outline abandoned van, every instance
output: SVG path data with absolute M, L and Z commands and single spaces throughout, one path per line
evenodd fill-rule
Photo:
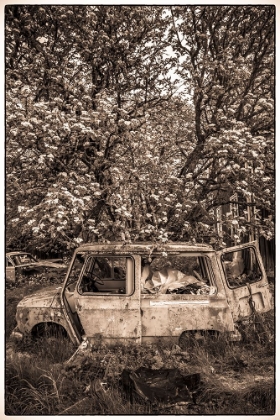
M 13 337 L 20 339 L 25 335 L 39 333 L 47 327 L 60 326 L 75 344 L 79 345 L 86 338 L 91 344 L 100 339 L 105 343 L 144 343 L 166 338 L 177 340 L 189 334 L 202 335 L 206 332 L 229 333 L 235 340 L 239 335 L 235 325 L 237 321 L 247 317 L 254 311 L 265 312 L 271 309 L 271 296 L 265 271 L 256 241 L 217 252 L 209 245 L 192 245 L 185 243 L 168 243 L 160 246 L 150 243 L 136 243 L 132 244 L 114 243 L 107 244 L 99 243 L 80 246 L 75 251 L 62 287 L 46 288 L 32 295 L 26 297 L 18 304 L 16 318 L 18 327 L 12 332 Z

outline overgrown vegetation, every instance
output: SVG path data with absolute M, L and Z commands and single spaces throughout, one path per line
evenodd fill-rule
M 169 344 L 159 344 L 151 346 L 108 347 L 99 342 L 89 350 L 77 355 L 69 361 L 76 349 L 65 337 L 43 337 L 36 341 L 28 340 L 20 344 L 10 343 L 8 337 L 13 327 L 16 305 L 22 296 L 42 286 L 30 285 L 24 287 L 6 291 L 6 324 L 7 342 L 6 365 L 6 415 L 116 414 L 260 414 L 264 415 L 273 414 L 275 409 L 274 386 L 274 312 L 253 316 L 240 326 L 243 333 L 243 340 L 238 343 L 229 342 L 225 336 L 212 337 L 206 336 L 202 342 L 194 342 L 191 347 L 185 348 Z M 132 400 L 125 392 L 120 380 L 123 369 L 135 370 L 141 366 L 154 369 L 169 368 L 177 368 L 183 374 L 200 373 L 202 382 L 196 396 L 196 404 L 174 405 L 153 404 L 138 398 Z

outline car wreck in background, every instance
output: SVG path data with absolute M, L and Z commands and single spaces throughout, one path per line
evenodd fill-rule
M 25 298 L 18 304 L 16 317 L 17 326 L 11 336 L 21 339 L 25 335 L 32 335 L 57 326 L 64 330 L 72 341 L 79 346 L 86 339 L 90 344 L 100 340 L 106 343 L 150 343 L 157 339 L 180 340 L 190 335 L 198 338 L 207 333 L 228 333 L 233 340 L 241 337 L 236 328 L 236 322 L 250 316 L 254 311 L 265 312 L 271 309 L 271 296 L 266 275 L 256 241 L 217 252 L 209 245 L 192 245 L 184 243 L 169 243 L 159 246 L 149 243 L 124 244 L 120 243 L 102 244 L 87 244 L 78 248 L 74 253 L 64 283 L 61 287 L 46 288 Z
M 39 261 L 33 257 L 30 253 L 18 251 L 13 252 L 6 253 L 6 282 L 12 284 L 17 282 L 23 276 L 36 276 L 43 273 L 47 275 L 56 275 L 59 273 L 63 275 L 67 272 L 67 265 L 63 263 L 62 259 L 50 260 L 41 260 Z

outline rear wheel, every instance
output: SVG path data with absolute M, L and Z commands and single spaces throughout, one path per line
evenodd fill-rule
M 215 341 L 219 335 L 219 332 L 214 330 L 192 330 L 190 331 L 184 331 L 179 338 L 179 346 L 183 349 L 190 349 L 200 345 L 204 343 L 208 340 Z

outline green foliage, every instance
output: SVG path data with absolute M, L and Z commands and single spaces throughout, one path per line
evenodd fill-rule
M 148 239 L 165 242 L 170 239 L 223 241 L 223 233 L 217 234 L 217 210 L 221 205 L 229 203 L 233 193 L 238 193 L 237 203 L 243 208 L 237 218 L 236 241 L 240 240 L 253 229 L 269 239 L 273 237 L 274 186 L 273 145 L 274 73 L 274 8 L 270 6 L 175 6 L 70 6 L 10 5 L 5 7 L 6 21 L 6 166 L 7 244 L 13 248 L 29 246 L 47 251 L 69 250 L 84 241 L 117 239 L 131 241 Z M 223 225 L 231 227 L 235 219 L 224 216 Z

